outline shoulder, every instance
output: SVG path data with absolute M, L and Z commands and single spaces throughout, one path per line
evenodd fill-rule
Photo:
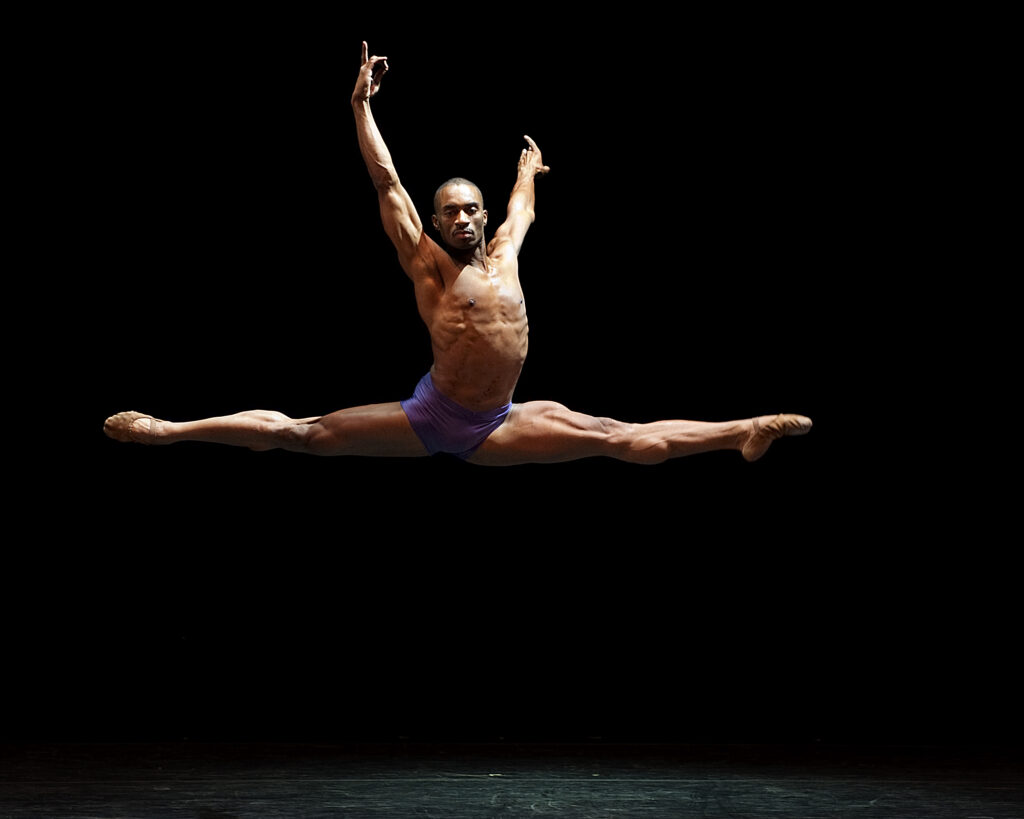
M 439 301 L 446 288 L 446 269 L 453 267 L 452 260 L 442 248 L 424 232 L 421 236 L 417 245 L 416 252 L 402 262 L 403 269 L 414 284 L 417 299 L 422 309 L 429 309 Z
M 442 269 L 444 261 L 448 258 L 444 251 L 424 230 L 411 253 L 401 258 L 403 268 L 409 277 L 416 281 L 425 278 L 442 278 Z
M 500 262 L 507 259 L 514 260 L 517 258 L 518 249 L 512 237 L 506 232 L 499 232 L 492 238 L 487 247 L 487 257 L 496 262 Z

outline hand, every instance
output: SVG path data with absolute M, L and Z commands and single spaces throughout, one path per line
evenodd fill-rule
M 544 166 L 540 149 L 531 137 L 524 135 L 524 139 L 528 142 L 528 147 L 523 149 L 519 161 L 519 170 L 521 174 L 525 171 L 531 176 L 548 173 L 550 169 L 546 164 Z
M 366 41 L 362 42 L 361 66 L 352 97 L 352 102 L 367 101 L 380 90 L 381 81 L 388 68 L 386 57 L 368 56 L 368 47 Z

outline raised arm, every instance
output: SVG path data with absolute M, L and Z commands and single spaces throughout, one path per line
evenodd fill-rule
M 368 56 L 367 42 L 363 42 L 361 66 L 351 100 L 355 117 L 359 147 L 374 185 L 377 190 L 383 227 L 398 252 L 400 262 L 408 275 L 413 276 L 411 268 L 423 229 L 420 218 L 410 197 L 400 183 L 392 158 L 376 124 L 370 106 L 370 100 L 380 89 L 382 78 L 388 69 L 386 57 Z
M 499 242 L 509 241 L 518 255 L 526 234 L 535 219 L 535 176 L 547 173 L 550 167 L 544 165 L 540 149 L 531 137 L 523 136 L 529 145 L 521 153 L 518 165 L 517 178 L 508 203 L 506 219 L 495 233 L 492 246 L 496 247 Z

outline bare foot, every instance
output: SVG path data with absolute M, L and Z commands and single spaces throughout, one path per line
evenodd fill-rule
M 151 416 L 132 411 L 117 413 L 105 420 L 104 431 L 107 436 L 122 442 L 131 442 L 145 444 L 154 444 L 158 442 L 154 427 L 160 421 Z
M 791 414 L 781 414 L 774 416 L 766 416 L 752 419 L 753 432 L 741 449 L 743 457 L 748 461 L 755 461 L 765 454 L 772 442 L 783 436 L 794 436 L 803 435 L 809 432 L 812 426 L 812 420 L 804 416 Z

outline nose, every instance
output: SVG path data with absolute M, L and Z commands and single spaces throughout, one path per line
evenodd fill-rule
M 465 211 L 460 209 L 456 217 L 456 223 L 462 225 L 467 224 L 471 221 L 468 215 Z

